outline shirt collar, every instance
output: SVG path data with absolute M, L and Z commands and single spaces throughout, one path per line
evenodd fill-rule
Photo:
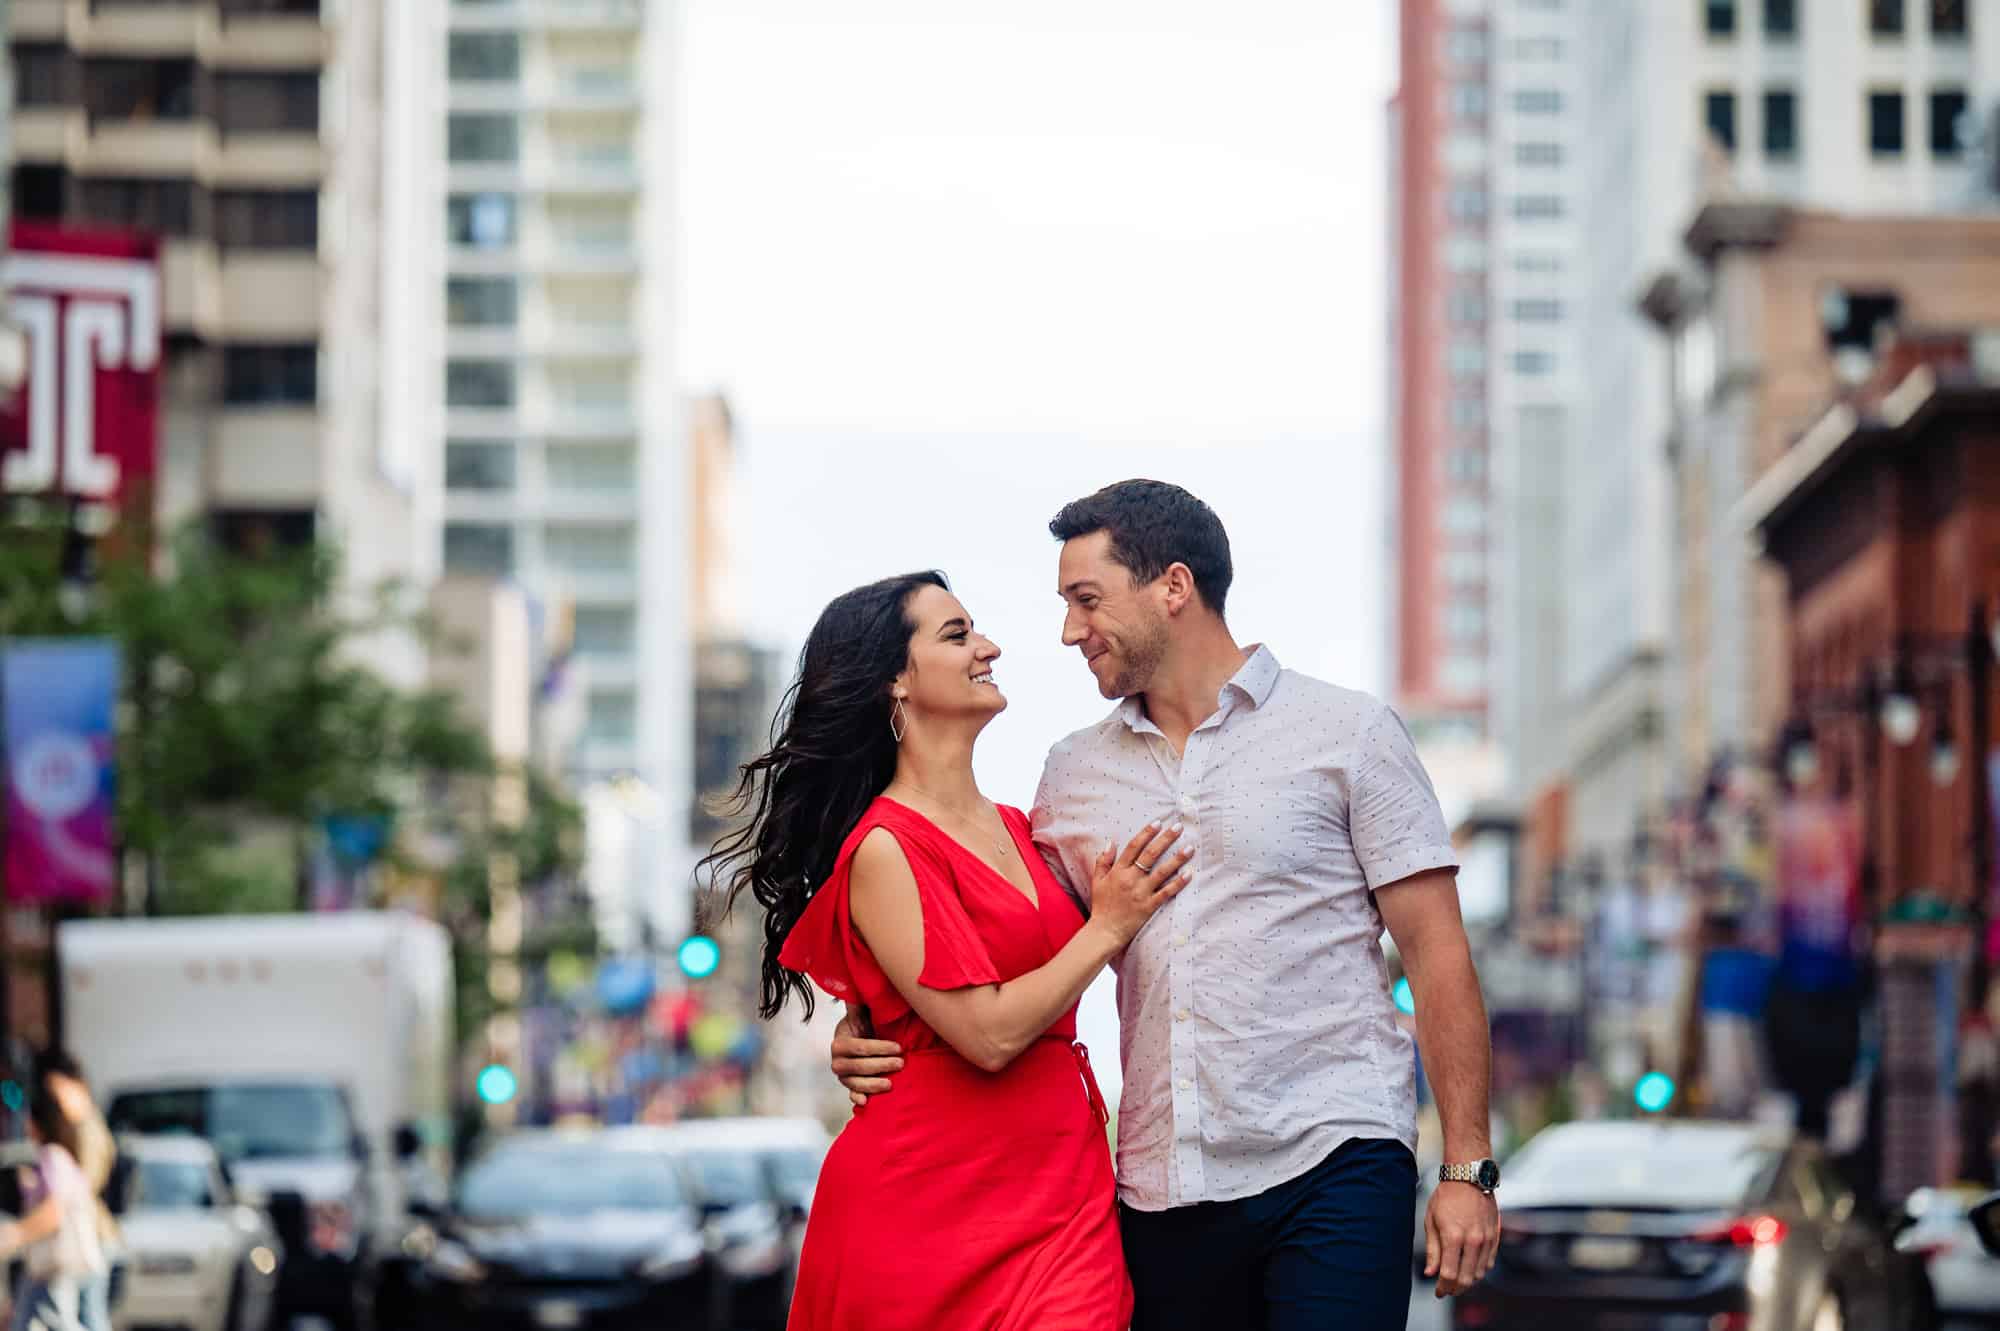
M 1229 709 L 1231 691 L 1240 694 L 1255 709 L 1267 702 L 1279 679 L 1281 668 L 1273 653 L 1264 644 L 1255 644 L 1243 665 L 1218 693 L 1217 713 L 1226 713 Z M 1121 701 L 1117 715 L 1127 728 L 1138 734 L 1162 733 L 1144 712 L 1143 695 L 1133 695 Z

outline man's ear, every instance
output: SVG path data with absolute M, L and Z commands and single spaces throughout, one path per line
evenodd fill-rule
M 1167 612 L 1171 615 L 1177 615 L 1194 603 L 1196 590 L 1191 570 L 1183 563 L 1174 563 L 1163 573 L 1161 581 Z

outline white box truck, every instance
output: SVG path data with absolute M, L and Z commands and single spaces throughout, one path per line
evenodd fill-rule
M 269 1208 L 287 1248 L 279 1297 L 283 1312 L 319 1315 L 344 1328 L 364 1324 L 385 1265 L 397 1261 L 415 1181 L 448 1177 L 451 1117 L 453 973 L 448 935 L 437 924 L 406 913 L 351 913 L 67 922 L 59 930 L 66 1043 L 81 1063 L 115 1132 L 196 1135 L 212 1141 L 239 1191 Z

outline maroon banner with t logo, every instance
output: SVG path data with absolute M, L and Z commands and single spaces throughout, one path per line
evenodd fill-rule
M 80 229 L 17 221 L 10 232 L 10 250 L 0 261 L 0 292 L 4 292 L 5 322 L 22 341 L 26 373 L 24 384 L 0 407 L 0 493 L 79 500 L 126 510 L 137 496 L 150 493 L 157 458 L 159 378 L 162 355 L 162 292 L 158 238 L 148 234 Z

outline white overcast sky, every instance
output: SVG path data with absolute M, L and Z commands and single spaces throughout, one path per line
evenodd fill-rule
M 1241 640 L 1269 642 L 1285 663 L 1358 688 L 1384 686 L 1385 101 L 1395 81 L 1390 0 L 1024 0 L 1001 8 L 942 0 L 686 0 L 683 379 L 727 391 L 741 426 L 747 629 L 794 653 L 821 606 L 840 590 L 894 572 L 939 566 L 1005 653 L 997 674 L 1013 705 L 983 739 L 978 768 L 989 796 L 1026 805 L 1048 743 L 1106 710 L 1076 655 L 1061 648 L 1048 517 L 1065 501 L 1120 477 L 1146 475 L 1182 483 L 1216 507 L 1231 533 L 1238 571 L 1229 616 Z

